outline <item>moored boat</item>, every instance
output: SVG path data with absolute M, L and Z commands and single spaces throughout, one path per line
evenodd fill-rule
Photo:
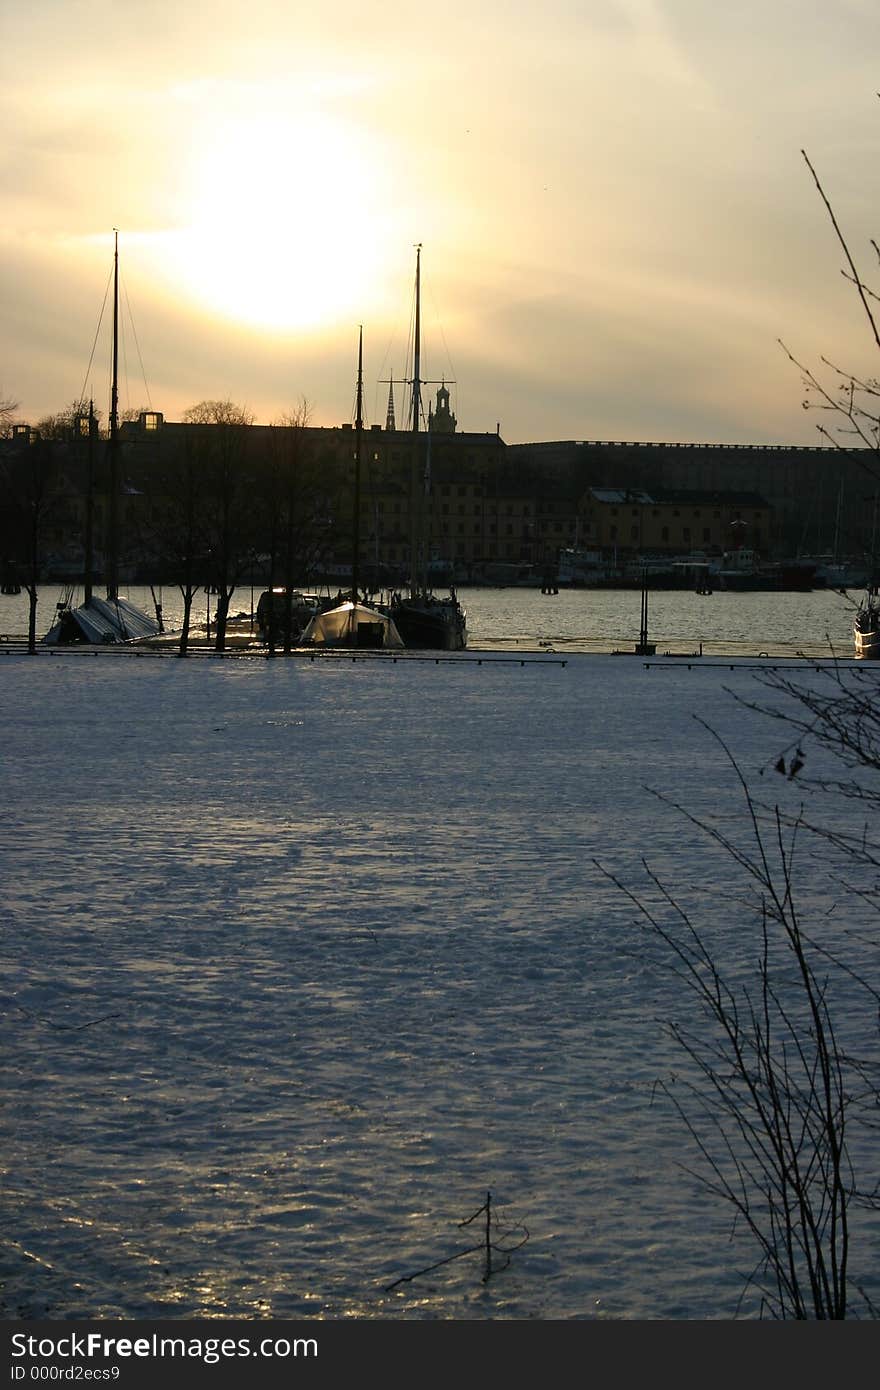
M 393 618 L 389 612 L 362 601 L 359 596 L 360 552 L 359 531 L 363 420 L 362 402 L 363 382 L 363 330 L 359 334 L 356 418 L 356 435 L 351 588 L 349 598 L 314 614 L 301 634 L 300 643 L 305 646 L 375 648 L 402 648 L 404 643 Z
M 420 431 L 421 402 L 420 327 L 420 256 L 421 244 L 416 249 L 415 311 L 413 344 L 411 497 L 410 504 L 411 528 L 411 549 L 408 594 L 393 593 L 389 609 L 390 615 L 407 647 L 447 651 L 464 649 L 467 644 L 467 615 L 451 585 L 449 597 L 436 595 L 428 582 L 429 565 L 425 527 L 427 496 L 430 489 L 430 428 L 424 433 L 425 445 L 422 451 Z
M 119 276 L 118 235 L 116 231 L 114 239 L 113 284 L 113 325 L 110 410 L 108 517 L 105 569 L 106 600 L 93 596 L 94 455 L 97 431 L 93 407 L 90 402 L 87 420 L 88 436 L 88 476 L 86 503 L 83 586 L 84 602 L 75 608 L 72 601 L 74 586 L 69 584 L 68 595 L 57 605 L 55 622 L 43 639 L 46 645 L 101 644 L 128 642 L 157 636 L 163 633 L 161 609 L 157 604 L 155 617 L 145 613 L 129 601 L 119 597 L 119 503 L 121 483 L 119 457 L 118 378 L 119 324 Z
M 403 648 L 405 644 L 393 620 L 388 614 L 372 606 L 348 599 L 337 606 L 315 615 L 302 633 L 300 640 L 302 646 L 374 648 Z

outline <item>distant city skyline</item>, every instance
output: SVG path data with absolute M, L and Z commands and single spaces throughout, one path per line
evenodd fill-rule
M 104 0 L 36 0 L 4 9 L 4 217 L 0 235 L 0 395 L 19 401 L 18 417 L 32 423 L 91 390 L 106 418 L 109 392 L 109 317 L 88 367 L 118 226 L 126 335 L 120 367 L 120 408 L 152 407 L 174 420 L 202 398 L 232 398 L 265 424 L 308 400 L 313 425 L 339 425 L 353 416 L 357 329 L 363 323 L 367 422 L 384 425 L 389 375 L 405 375 L 416 241 L 423 244 L 423 376 L 454 381 L 452 406 L 463 431 L 499 431 L 509 443 L 561 439 L 819 444 L 816 414 L 802 409 L 802 384 L 777 339 L 811 367 L 824 355 L 853 373 L 877 376 L 876 353 L 801 148 L 807 149 L 867 281 L 874 275 L 880 115 L 875 72 L 880 14 L 871 0 L 782 0 L 716 8 L 694 0 L 551 0 L 544 6 L 451 3 L 428 14 L 389 0 L 373 14 L 352 0 L 332 0 L 316 10 L 274 0 L 219 0 L 206 15 L 154 0 L 123 6 Z

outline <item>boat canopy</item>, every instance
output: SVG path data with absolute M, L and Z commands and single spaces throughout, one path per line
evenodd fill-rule
M 330 610 L 315 615 L 307 625 L 300 640 L 303 645 L 325 645 L 402 648 L 404 644 L 392 619 L 380 610 L 348 600 Z
M 128 600 L 120 598 L 108 600 L 93 596 L 89 601 L 76 608 L 64 609 L 56 622 L 43 639 L 44 643 L 49 645 L 86 644 L 114 644 L 159 635 L 160 629 L 158 621 L 143 612 Z

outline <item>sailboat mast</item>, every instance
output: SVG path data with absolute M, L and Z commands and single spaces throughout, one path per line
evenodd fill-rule
M 419 485 L 419 446 L 418 442 L 421 388 L 420 371 L 420 262 L 421 242 L 416 247 L 415 315 L 414 330 L 412 399 L 412 430 L 413 438 L 411 480 L 411 547 L 410 570 L 410 593 L 413 598 L 420 592 L 420 573 L 421 567 L 420 550 L 423 502 Z
M 413 370 L 412 421 L 413 434 L 418 434 L 419 428 L 420 400 L 421 385 L 420 374 L 420 260 L 421 244 L 417 244 L 415 295 L 414 357 Z
M 352 567 L 351 601 L 356 605 L 358 601 L 359 572 L 361 479 L 363 418 L 362 406 L 363 386 L 363 360 L 362 347 L 363 329 L 360 325 L 359 333 L 357 391 L 356 412 L 356 439 Z
M 118 231 L 114 228 L 114 286 L 113 319 L 112 370 L 110 414 L 108 528 L 106 554 L 106 586 L 107 598 L 112 601 L 118 599 L 118 543 L 119 477 L 118 442 L 118 335 L 119 303 L 118 270 Z
M 94 410 L 94 402 L 90 398 L 88 420 L 86 503 L 84 549 L 84 602 L 87 606 L 91 601 L 93 594 L 94 546 L 94 444 L 96 428 Z

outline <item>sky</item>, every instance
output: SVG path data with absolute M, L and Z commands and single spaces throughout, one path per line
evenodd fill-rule
M 101 315 L 118 228 L 121 283 L 120 408 L 161 410 L 172 420 L 201 399 L 233 399 L 266 423 L 306 404 L 313 424 L 337 425 L 353 418 L 358 326 L 363 325 L 367 422 L 384 424 L 389 380 L 406 377 L 417 242 L 422 245 L 422 377 L 449 382 L 460 430 L 499 431 L 509 443 L 562 439 L 818 444 L 819 415 L 804 410 L 801 378 L 780 345 L 813 367 L 823 355 L 856 374 L 876 374 L 876 351 L 854 291 L 841 275 L 844 257 L 801 151 L 809 153 L 865 278 L 876 268 L 878 166 L 880 9 L 874 0 L 744 0 L 731 7 L 694 0 L 451 1 L 438 9 L 351 0 L 215 0 L 199 8 L 152 0 L 1 0 L 3 217 L 0 221 L 0 397 L 18 401 L 18 418 L 34 423 L 90 391 L 106 417 L 110 382 L 109 309 Z

